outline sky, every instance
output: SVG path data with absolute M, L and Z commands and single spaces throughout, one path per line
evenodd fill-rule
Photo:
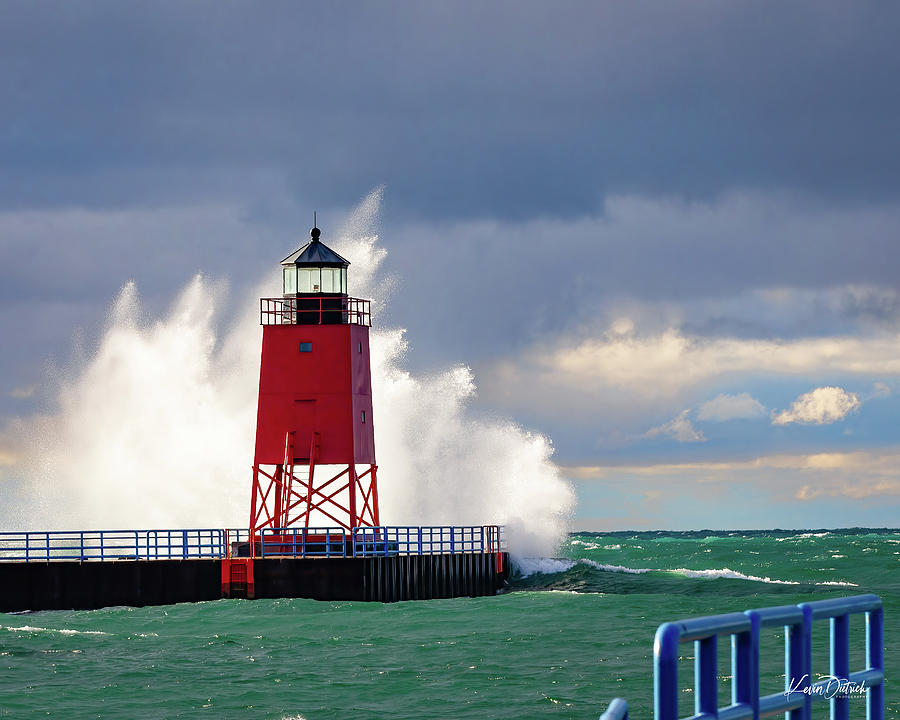
M 259 277 L 305 241 L 314 208 L 324 235 L 375 189 L 384 188 L 378 230 L 392 291 L 382 322 L 406 329 L 409 370 L 424 374 L 466 364 L 478 389 L 469 411 L 477 416 L 508 418 L 553 440 L 555 462 L 577 490 L 576 529 L 897 527 L 900 516 L 900 98 L 900 7 L 866 2 L 527 2 L 98 2 L 48 5 L 7 0 L 0 31 L 0 481 L 15 483 L 19 453 L 16 426 L 54 407 L 47 376 L 95 344 L 121 287 L 133 279 L 148 314 L 162 313 L 197 272 L 227 281 L 232 314 Z

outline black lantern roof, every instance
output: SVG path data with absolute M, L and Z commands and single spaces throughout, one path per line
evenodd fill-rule
M 284 259 L 280 264 L 285 265 L 295 265 L 299 267 L 315 266 L 320 267 L 346 267 L 351 263 L 332 250 L 319 240 L 321 232 L 316 226 L 310 230 L 311 241 Z

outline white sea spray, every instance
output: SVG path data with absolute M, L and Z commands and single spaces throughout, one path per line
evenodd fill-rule
M 105 330 L 95 348 L 63 374 L 46 378 L 54 404 L 48 413 L 19 420 L 9 429 L 21 451 L 16 499 L 5 503 L 1 522 L 6 530 L 147 527 L 245 527 L 248 519 L 261 334 L 257 298 L 279 294 L 278 265 L 244 299 L 238 317 L 221 318 L 227 284 L 199 275 L 189 282 L 162 317 L 147 318 L 134 283 L 125 284 L 110 313 Z M 404 367 L 408 346 L 403 329 L 382 326 L 378 320 L 394 281 L 380 270 L 388 251 L 379 245 L 376 231 L 381 195 L 379 189 L 364 200 L 329 244 L 351 261 L 349 283 L 352 296 L 373 298 L 374 325 L 370 338 L 381 517 L 384 524 L 504 524 L 511 551 L 520 555 L 551 555 L 564 537 L 575 502 L 575 493 L 551 459 L 553 448 L 550 439 L 506 419 L 475 419 L 469 408 L 476 391 L 472 370 L 459 363 L 428 376 L 415 375 Z

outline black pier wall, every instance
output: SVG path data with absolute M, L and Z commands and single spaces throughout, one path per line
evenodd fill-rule
M 95 609 L 100 607 L 157 605 L 217 599 L 221 598 L 221 571 L 220 560 L 191 560 L 91 561 L 13 562 L 0 562 L 0 612 L 30 610 L 73 609 Z
M 390 602 L 406 600 L 492 595 L 504 587 L 509 575 L 509 557 L 503 553 L 502 571 L 498 572 L 495 553 L 467 553 L 451 555 L 395 556 L 371 558 L 258 558 L 253 563 L 256 598 L 298 598 Z M 140 560 L 104 561 L 0 562 L 0 612 L 65 609 L 93 609 L 112 606 L 140 606 L 214 600 L 222 597 L 220 559 L 194 559 L 190 560 Z

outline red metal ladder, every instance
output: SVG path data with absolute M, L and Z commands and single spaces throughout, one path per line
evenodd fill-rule
M 221 559 L 221 589 L 223 598 L 240 598 L 253 599 L 255 595 L 255 589 L 253 567 L 253 558 L 234 558 L 230 557 Z

